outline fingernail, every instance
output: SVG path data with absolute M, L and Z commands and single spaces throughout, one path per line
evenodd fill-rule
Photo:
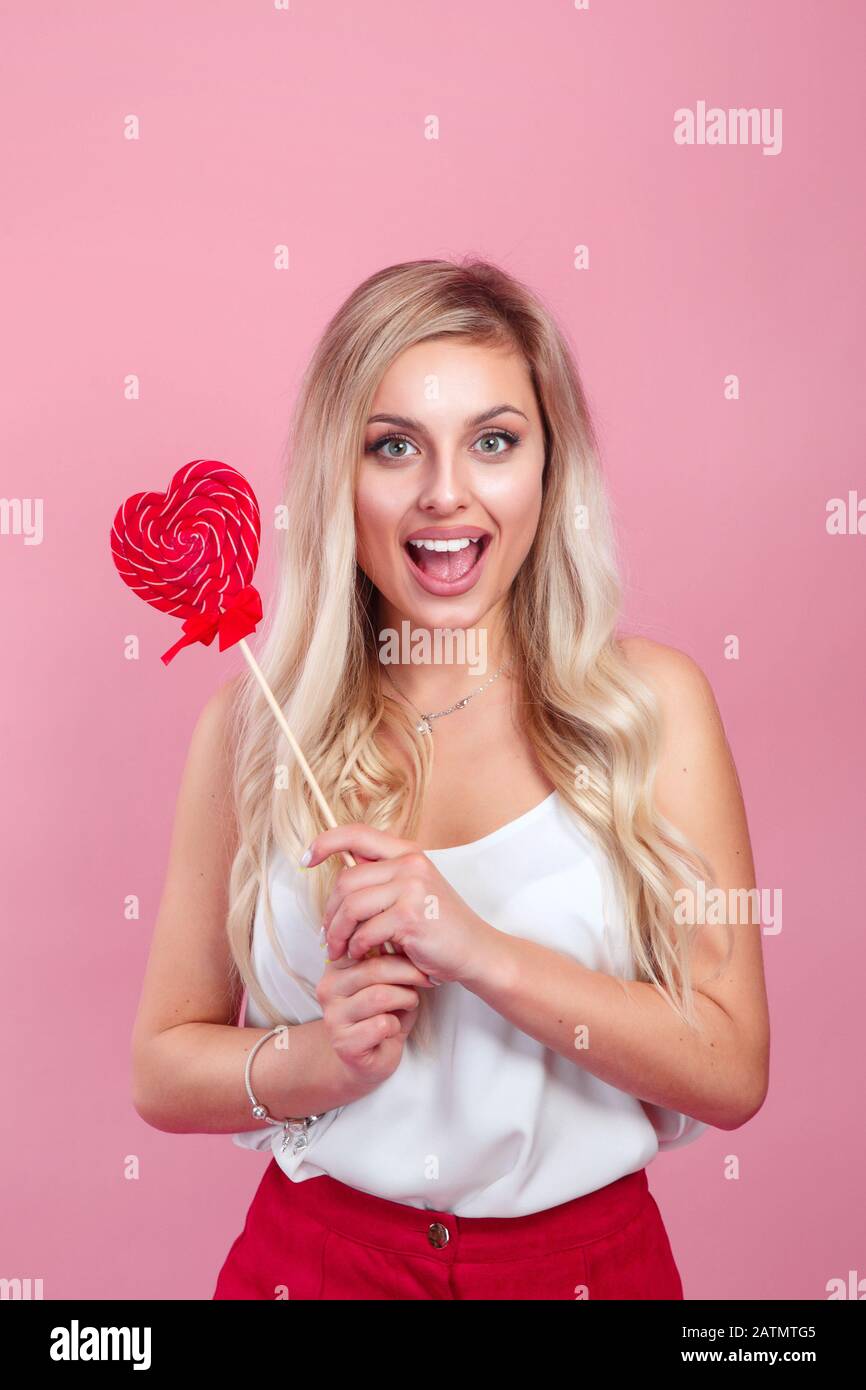
M 301 867 L 307 867 L 309 864 L 312 857 L 312 852 L 310 848 L 307 848 L 304 853 L 299 859 L 299 863 Z

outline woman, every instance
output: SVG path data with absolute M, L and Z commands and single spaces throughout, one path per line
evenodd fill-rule
M 585 396 L 566 343 L 542 304 L 513 278 L 485 262 L 424 261 L 389 267 L 362 283 L 330 322 L 303 381 L 294 423 L 279 593 L 259 659 L 340 825 L 326 829 L 255 685 L 243 678 L 217 693 L 198 720 L 181 788 L 168 872 L 134 1037 L 135 1107 L 151 1125 L 174 1132 L 233 1132 L 238 1143 L 273 1155 L 216 1283 L 216 1299 L 682 1299 L 682 1283 L 645 1171 L 659 1149 L 694 1139 L 707 1126 L 734 1130 L 758 1111 L 767 1091 L 768 1023 L 758 922 L 701 921 L 700 890 L 754 889 L 752 857 L 738 780 L 708 680 L 681 651 L 615 632 L 620 595 L 608 516 Z M 235 1026 L 246 987 L 245 1027 Z

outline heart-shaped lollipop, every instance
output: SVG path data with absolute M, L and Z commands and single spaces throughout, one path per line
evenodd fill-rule
M 244 477 L 230 465 L 212 460 L 195 460 L 176 472 L 166 493 L 142 492 L 132 496 L 118 509 L 111 536 L 112 555 L 121 578 L 140 597 L 159 610 L 185 619 L 184 636 L 161 658 L 167 665 L 181 648 L 197 641 L 209 644 L 218 633 L 221 651 L 253 632 L 262 617 L 261 599 L 252 583 L 260 545 L 260 513 L 255 495 Z

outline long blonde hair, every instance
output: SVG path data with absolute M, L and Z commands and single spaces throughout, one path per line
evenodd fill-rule
M 432 768 L 432 740 L 419 737 L 405 707 L 381 689 L 375 625 L 376 591 L 355 562 L 354 485 L 368 415 L 379 383 L 394 358 L 415 343 L 445 335 L 518 350 L 529 367 L 545 431 L 546 458 L 541 513 L 534 542 L 512 585 L 507 606 L 512 669 L 525 688 L 526 727 L 539 763 L 581 826 L 607 856 L 627 924 L 635 978 L 654 983 L 688 1026 L 697 1026 L 689 964 L 692 929 L 675 919 L 674 883 L 696 892 L 699 878 L 713 884 L 710 863 L 653 807 L 652 794 L 659 744 L 658 710 L 653 694 L 631 669 L 615 637 L 621 597 L 612 527 L 585 393 L 570 348 L 544 305 L 525 286 L 493 264 L 467 259 L 410 261 L 380 270 L 357 287 L 327 325 L 302 380 L 287 447 L 286 528 L 277 591 L 256 656 L 339 822 L 361 820 L 412 840 Z M 325 827 L 256 683 L 248 676 L 240 682 L 235 711 L 235 801 L 241 840 L 231 872 L 228 932 L 237 979 L 273 1024 L 283 1021 L 257 980 L 252 958 L 252 923 L 260 890 L 268 934 L 281 967 L 298 982 L 275 934 L 267 873 L 273 848 L 292 856 Z M 336 855 L 310 874 L 312 915 L 317 920 L 343 862 Z M 425 1049 L 432 1042 L 427 991 L 422 991 L 421 1013 L 409 1041 Z

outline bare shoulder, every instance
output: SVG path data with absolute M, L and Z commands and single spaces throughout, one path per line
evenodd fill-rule
M 188 766 L 193 772 L 199 770 L 213 781 L 219 776 L 223 781 L 233 768 L 237 741 L 238 728 L 239 696 L 242 677 L 238 675 L 220 686 L 206 701 L 199 714 L 192 732 L 189 748 Z
M 192 732 L 177 799 L 171 856 L 170 873 L 186 876 L 194 864 L 194 875 L 198 875 L 207 863 L 207 877 L 220 878 L 237 845 L 238 831 L 235 808 L 234 782 L 237 745 L 237 715 L 240 677 L 228 681 L 210 696 L 202 708 Z
M 192 730 L 178 794 L 175 819 L 174 843 L 182 863 L 189 864 L 194 858 L 209 857 L 221 868 L 216 856 L 218 851 L 228 853 L 237 842 L 234 785 L 237 739 L 238 696 L 241 678 L 237 676 L 224 684 L 205 701 Z
M 228 746 L 233 741 L 242 676 L 236 676 L 223 684 L 208 698 L 199 715 L 193 733 L 193 741 L 211 750 Z
M 720 840 L 728 844 L 735 842 L 743 858 L 746 841 L 745 812 L 739 779 L 712 684 L 700 665 L 684 651 L 641 637 L 620 638 L 620 647 L 632 671 L 655 695 L 660 718 L 660 751 L 655 783 L 655 799 L 660 810 L 706 848 L 718 852 Z
M 626 636 L 619 639 L 619 646 L 631 669 L 654 693 L 658 700 L 665 719 L 716 728 L 723 733 L 721 717 L 711 682 L 699 664 L 690 656 L 681 650 L 641 636 Z

